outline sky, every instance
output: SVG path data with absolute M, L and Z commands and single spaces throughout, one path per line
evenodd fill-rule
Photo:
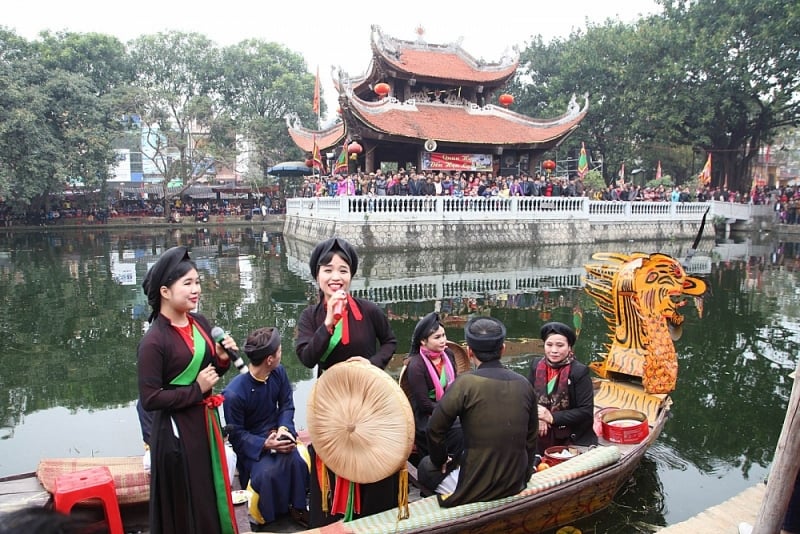
M 220 2 L 176 0 L 142 0 L 121 3 L 93 0 L 13 0 L 4 3 L 0 24 L 29 40 L 36 39 L 40 31 L 96 32 L 113 35 L 125 42 L 142 35 L 174 30 L 201 33 L 221 46 L 231 45 L 250 37 L 281 44 L 304 57 L 311 73 L 319 69 L 323 96 L 330 110 L 336 109 L 334 92 L 330 74 L 332 66 L 339 67 L 352 76 L 363 74 L 369 66 L 371 25 L 379 25 L 384 33 L 395 38 L 412 41 L 417 38 L 416 29 L 422 27 L 424 41 L 438 44 L 458 42 L 473 58 L 497 61 L 514 47 L 524 48 L 534 35 L 542 35 L 546 43 L 555 38 L 567 38 L 572 31 L 586 27 L 586 22 L 601 24 L 608 19 L 632 22 L 641 16 L 660 12 L 655 0 L 559 0 L 554 2 L 509 0 L 498 2 L 462 2 L 457 0 L 337 2 L 328 0 L 278 1 L 224 0 Z

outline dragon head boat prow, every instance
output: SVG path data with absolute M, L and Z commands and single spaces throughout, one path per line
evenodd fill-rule
M 686 297 L 700 298 L 707 289 L 703 280 L 688 275 L 678 260 L 664 254 L 635 254 L 597 253 L 592 256 L 594 262 L 586 265 L 585 290 L 594 300 L 602 312 L 611 330 L 608 351 L 602 360 L 590 363 L 590 367 L 601 377 L 608 378 L 617 375 L 640 378 L 646 393 L 669 393 L 675 389 L 678 365 L 673 339 L 678 337 L 684 319 L 678 309 L 686 303 Z

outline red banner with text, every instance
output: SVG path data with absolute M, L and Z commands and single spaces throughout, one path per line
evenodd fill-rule
M 492 172 L 492 154 L 445 153 L 435 152 L 427 152 L 423 154 L 422 163 L 422 171 L 459 171 Z

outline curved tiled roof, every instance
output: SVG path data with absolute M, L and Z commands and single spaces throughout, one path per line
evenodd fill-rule
M 461 144 L 465 143 L 491 146 L 524 145 L 546 145 L 556 142 L 578 126 L 588 110 L 588 98 L 582 110 L 573 100 L 567 113 L 554 119 L 535 119 L 492 105 L 481 107 L 474 105 L 458 105 L 434 103 L 419 103 L 412 100 L 402 103 L 392 98 L 386 98 L 379 102 L 367 102 L 349 94 L 348 107 L 353 117 L 371 129 L 391 135 L 423 140 L 432 138 L 438 142 Z
M 331 147 L 338 146 L 343 143 L 346 133 L 345 123 L 340 122 L 324 130 L 317 131 L 302 127 L 294 117 L 287 117 L 287 123 L 288 131 L 290 136 L 296 145 L 302 150 L 309 153 L 313 151 L 314 137 L 321 152 Z M 295 122 L 291 122 L 294 118 Z
M 374 56 L 407 75 L 420 78 L 446 80 L 451 83 L 466 82 L 478 84 L 501 84 L 506 82 L 515 72 L 519 62 L 518 56 L 507 58 L 496 63 L 490 63 L 476 60 L 456 43 L 444 45 L 427 43 L 421 40 L 413 42 L 400 40 L 384 35 L 378 26 L 372 26 L 372 47 Z

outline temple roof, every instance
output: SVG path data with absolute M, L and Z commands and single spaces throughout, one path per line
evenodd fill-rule
M 469 144 L 506 146 L 510 145 L 525 146 L 541 146 L 555 143 L 578 126 L 588 110 L 588 101 L 581 109 L 573 97 L 567 112 L 559 117 L 551 119 L 534 119 L 497 106 L 458 105 L 435 103 L 422 103 L 412 100 L 402 103 L 392 98 L 386 98 L 379 102 L 367 102 L 349 94 L 348 110 L 353 117 L 375 131 L 398 137 L 423 140 L 432 139 L 440 143 Z
M 302 150 L 309 153 L 313 152 L 314 139 L 322 152 L 329 148 L 343 144 L 345 137 L 345 127 L 344 123 L 340 122 L 324 130 L 317 131 L 302 127 L 296 117 L 292 116 L 287 117 L 287 124 L 289 135 L 297 146 Z
M 415 41 L 406 41 L 393 38 L 383 34 L 378 26 L 372 26 L 372 47 L 375 60 L 380 60 L 386 64 L 382 68 L 391 67 L 409 77 L 432 80 L 446 80 L 452 83 L 467 83 L 492 85 L 505 83 L 516 71 L 519 61 L 518 55 L 502 58 L 500 62 L 490 63 L 483 60 L 477 60 L 463 49 L 459 43 L 447 44 L 431 44 L 419 39 Z M 373 68 L 377 68 L 376 61 L 372 61 Z

